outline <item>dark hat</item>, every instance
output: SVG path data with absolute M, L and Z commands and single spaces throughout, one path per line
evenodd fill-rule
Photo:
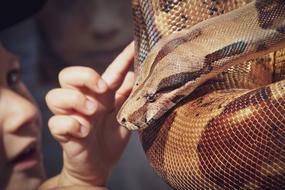
M 19 22 L 33 15 L 43 6 L 46 1 L 47 0 L 0 0 L 0 30 L 2 30 Z

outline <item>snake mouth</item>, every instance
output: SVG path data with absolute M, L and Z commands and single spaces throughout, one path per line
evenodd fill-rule
M 121 126 L 122 126 L 129 130 L 137 130 L 141 128 L 141 126 L 139 126 L 127 121 L 126 118 L 123 118 L 120 122 Z
M 127 121 L 127 120 L 126 118 L 122 118 L 120 122 L 121 126 L 122 126 L 128 129 L 129 130 L 137 130 L 142 129 L 147 127 L 148 126 L 144 123 L 139 123 L 141 124 L 134 123 Z
M 160 124 L 160 121 L 165 119 L 166 116 L 167 118 L 168 112 L 164 113 L 159 119 L 152 118 L 147 121 L 146 119 L 140 120 L 138 119 L 134 121 L 129 121 L 125 118 L 122 118 L 120 121 L 121 126 L 122 126 L 128 129 L 129 130 L 142 130 L 146 128 L 155 126 L 156 125 Z

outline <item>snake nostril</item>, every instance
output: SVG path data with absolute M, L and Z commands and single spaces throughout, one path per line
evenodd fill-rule
M 126 119 L 124 117 L 121 121 L 122 124 L 125 124 L 126 123 Z

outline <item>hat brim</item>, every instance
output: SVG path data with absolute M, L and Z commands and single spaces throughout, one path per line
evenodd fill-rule
M 47 0 L 1 0 L 0 3 L 0 29 L 1 31 L 25 19 L 34 15 L 37 11 L 41 9 L 46 1 Z

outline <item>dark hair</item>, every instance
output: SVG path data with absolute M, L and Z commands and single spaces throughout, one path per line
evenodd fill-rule
M 19 22 L 33 15 L 41 8 L 42 8 L 46 0 L 1 0 L 0 3 L 0 30 L 6 29 L 6 28 Z
M 53 5 L 55 8 L 63 11 L 68 9 L 74 5 L 77 0 L 49 0 L 49 2 L 48 3 Z

